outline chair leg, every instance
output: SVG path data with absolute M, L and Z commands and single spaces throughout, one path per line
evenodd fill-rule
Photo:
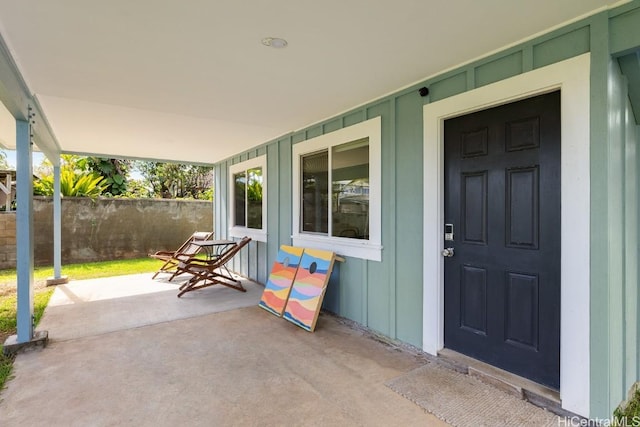
M 247 292 L 247 290 L 243 287 L 241 282 L 234 279 L 234 283 L 229 283 L 222 280 L 216 280 L 217 284 L 219 284 L 242 292 Z
M 171 260 L 167 260 L 162 266 L 152 277 L 152 279 L 154 279 L 161 273 L 171 273 L 171 269 L 177 266 L 178 265 Z
M 243 287 L 241 282 L 234 279 L 232 283 L 207 275 L 205 276 L 195 276 L 187 282 L 180 287 L 180 291 L 177 296 L 179 298 L 184 294 L 188 292 L 212 286 L 216 285 L 220 285 L 228 287 L 242 292 L 248 291 Z
M 179 288 L 180 291 L 177 296 L 179 297 L 185 293 L 191 291 L 198 282 L 207 280 L 207 274 L 202 272 L 196 271 L 185 271 L 183 272 L 188 272 L 193 275 L 189 280 L 182 284 Z

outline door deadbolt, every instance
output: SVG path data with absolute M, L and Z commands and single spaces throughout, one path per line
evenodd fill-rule
M 454 241 L 454 229 L 453 224 L 445 224 L 444 231 L 445 229 L 444 240 L 447 241 Z

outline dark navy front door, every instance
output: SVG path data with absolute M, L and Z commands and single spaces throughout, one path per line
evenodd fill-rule
M 452 224 L 453 240 L 444 242 L 445 247 L 453 247 L 453 256 L 445 257 L 445 347 L 452 349 L 559 390 L 560 291 L 560 92 L 554 92 L 445 121 L 445 223 Z

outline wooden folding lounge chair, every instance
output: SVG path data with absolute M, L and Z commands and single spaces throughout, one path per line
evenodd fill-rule
M 168 280 L 170 281 L 177 276 L 186 273 L 190 273 L 186 269 L 187 266 L 192 264 L 197 265 L 206 262 L 210 263 L 222 255 L 228 250 L 237 245 L 237 242 L 230 240 L 209 240 L 205 241 L 193 241 L 192 244 L 198 246 L 206 253 L 206 257 L 195 256 L 188 256 L 182 255 L 178 257 L 178 262 L 172 275 Z M 227 266 L 221 267 L 228 272 Z M 227 277 L 231 277 L 230 272 Z
M 201 247 L 195 244 L 193 242 L 210 240 L 214 232 L 194 232 L 176 251 L 159 251 L 148 256 L 165 262 L 160 269 L 152 277 L 154 280 L 159 273 L 168 273 L 172 274 L 169 280 L 171 280 L 176 276 L 178 272 L 176 269 L 180 262 L 185 262 L 189 260 L 201 250 Z
M 228 247 L 214 259 L 209 260 L 193 259 L 180 266 L 183 271 L 192 274 L 192 278 L 180 286 L 180 291 L 177 296 L 179 297 L 188 292 L 219 284 L 225 286 L 235 289 L 242 292 L 246 292 L 240 281 L 234 278 L 229 274 L 224 272 L 228 272 L 226 265 L 238 252 L 252 240 L 248 237 L 245 237 L 236 244 Z

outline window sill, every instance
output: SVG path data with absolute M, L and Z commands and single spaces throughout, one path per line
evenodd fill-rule
M 383 246 L 367 241 L 362 240 L 320 236 L 312 235 L 298 234 L 292 236 L 293 245 L 295 246 L 326 250 L 332 251 L 339 255 L 344 256 L 364 259 L 381 262 L 382 258 L 382 252 Z
M 234 227 L 229 229 L 229 237 L 241 238 L 246 236 L 250 238 L 255 241 L 266 242 L 267 240 L 267 234 L 265 231 L 261 230 L 242 227 Z

